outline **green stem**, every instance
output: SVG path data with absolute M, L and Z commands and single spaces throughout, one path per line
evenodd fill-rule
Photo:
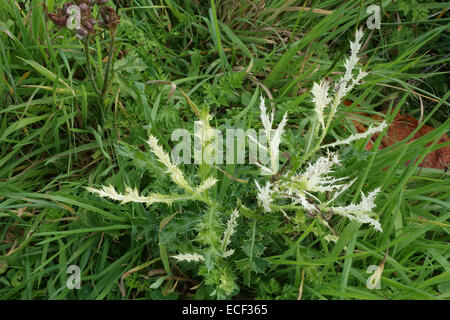
M 114 53 L 115 32 L 115 30 L 112 30 L 111 33 L 109 48 L 108 59 L 106 68 L 104 81 L 101 93 L 101 97 L 103 97 L 106 92 L 109 85 L 111 64 L 113 59 Z
M 86 63 L 89 75 L 94 91 L 99 95 L 100 95 L 100 91 L 99 91 L 95 81 L 90 62 L 90 58 L 89 41 L 89 37 L 87 37 L 84 42 L 84 46 L 85 52 Z
M 336 97 L 338 96 L 336 96 L 332 106 L 331 111 L 328 117 L 327 116 L 327 121 L 325 126 L 319 139 L 315 145 L 301 160 L 292 171 L 292 174 L 299 168 L 314 154 L 320 149 L 321 144 L 324 139 L 325 138 L 335 114 L 338 106 L 341 100 Z M 315 129 L 314 127 L 313 130 Z

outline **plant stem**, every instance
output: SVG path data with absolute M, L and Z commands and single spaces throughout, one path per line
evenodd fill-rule
M 84 44 L 85 53 L 86 63 L 89 75 L 94 91 L 99 95 L 100 95 L 100 91 L 99 91 L 95 81 L 90 62 L 90 58 L 89 41 L 89 37 L 86 37 Z
M 108 58 L 105 74 L 104 81 L 101 93 L 101 97 L 103 97 L 106 92 L 109 85 L 111 64 L 113 59 L 114 53 L 115 32 L 115 31 L 116 30 L 112 30 L 111 32 L 110 43 L 109 47 Z
M 314 147 L 307 153 L 295 167 L 293 171 L 292 169 L 291 175 L 299 168 L 315 153 L 320 149 L 322 141 L 323 141 L 330 127 L 332 120 L 333 119 L 336 112 L 338 106 L 341 100 L 336 96 L 332 105 L 331 110 L 326 122 L 325 127 L 322 131 L 322 133 Z M 315 130 L 315 127 L 312 129 Z

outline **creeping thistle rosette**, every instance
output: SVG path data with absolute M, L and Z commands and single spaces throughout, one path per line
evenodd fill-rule
M 297 207 L 317 217 L 324 224 L 334 231 L 328 224 L 328 217 L 332 214 L 336 214 L 352 220 L 371 225 L 376 231 L 382 231 L 379 221 L 374 218 L 375 214 L 373 210 L 376 206 L 373 202 L 381 189 L 377 188 L 366 195 L 361 192 L 361 201 L 344 206 L 334 205 L 335 200 L 342 194 L 354 183 L 356 179 L 349 181 L 349 177 L 338 177 L 334 176 L 335 167 L 341 165 L 337 154 L 327 151 L 325 155 L 321 156 L 314 162 L 306 163 L 312 156 L 322 150 L 340 145 L 349 144 L 356 140 L 367 137 L 384 129 L 386 125 L 385 121 L 376 127 L 371 127 L 365 132 L 361 134 L 355 134 L 345 139 L 328 144 L 322 144 L 333 118 L 341 101 L 368 73 L 360 70 L 356 75 L 352 74 L 359 60 L 357 55 L 361 48 L 361 41 L 364 33 L 358 29 L 355 37 L 355 41 L 350 43 L 351 55 L 345 62 L 345 72 L 335 87 L 334 92 L 330 95 L 330 82 L 323 80 L 318 84 L 314 83 L 312 90 L 313 100 L 317 119 L 316 126 L 313 130 L 319 136 L 315 145 L 301 158 L 299 167 L 303 166 L 304 170 L 292 170 L 280 175 L 280 172 L 264 185 L 255 181 L 258 192 L 257 197 L 265 212 L 281 211 L 286 215 L 285 210 Z M 261 117 L 264 127 L 273 125 L 266 113 L 265 107 L 261 107 Z M 331 194 L 329 201 L 321 201 L 319 194 Z M 283 128 L 286 122 L 284 117 L 279 128 Z M 277 171 L 273 170 L 270 174 L 274 175 Z M 277 132 L 283 132 L 278 128 Z
M 361 47 L 362 31 L 357 31 L 355 42 L 351 42 L 351 54 L 345 63 L 345 73 L 332 91 L 328 82 L 323 81 L 313 86 L 312 91 L 315 113 L 317 118 L 311 131 L 314 135 L 306 150 L 289 170 L 287 164 L 280 169 L 278 163 L 283 132 L 288 120 L 286 113 L 276 128 L 274 124 L 275 112 L 268 113 L 263 98 L 260 102 L 261 120 L 266 141 L 262 144 L 250 135 L 248 137 L 270 156 L 269 161 L 258 164 L 263 174 L 271 177 L 264 182 L 255 181 L 258 201 L 265 212 L 281 212 L 290 219 L 287 211 L 294 210 L 316 218 L 333 232 L 325 236 L 325 241 L 336 240 L 337 234 L 329 223 L 331 214 L 338 215 L 347 219 L 369 224 L 376 230 L 381 231 L 381 224 L 376 218 L 374 202 L 380 188 L 361 194 L 361 201 L 348 204 L 343 203 L 340 198 L 352 185 L 356 179 L 338 176 L 335 169 L 342 164 L 337 154 L 326 150 L 339 145 L 349 144 L 358 139 L 366 137 L 385 128 L 385 122 L 376 127 L 370 127 L 365 133 L 352 135 L 347 138 L 328 144 L 323 143 L 338 107 L 343 98 L 367 75 L 361 70 L 355 76 L 353 72 L 358 62 L 358 53 Z M 256 262 L 262 252 L 259 248 L 259 254 L 253 251 L 256 234 L 256 219 L 254 219 L 251 249 L 248 254 L 244 248 L 235 254 L 236 242 L 233 242 L 237 229 L 240 209 L 244 214 L 249 210 L 242 203 L 242 199 L 236 199 L 240 208 L 225 209 L 221 201 L 212 197 L 214 193 L 210 191 L 217 181 L 214 173 L 215 167 L 209 162 L 200 160 L 210 160 L 221 154 L 215 139 L 215 129 L 210 126 L 211 115 L 204 109 L 200 111 L 187 96 L 181 91 L 198 118 L 194 138 L 201 142 L 201 146 L 194 149 L 198 166 L 197 174 L 201 182 L 194 186 L 184 175 L 182 171 L 163 149 L 155 137 L 150 135 L 147 143 L 157 158 L 164 166 L 173 183 L 182 191 L 174 194 L 162 194 L 156 193 L 140 194 L 138 190 L 126 185 L 122 194 L 112 186 L 87 189 L 99 196 L 122 202 L 137 202 L 146 204 L 163 203 L 169 205 L 176 201 L 202 201 L 193 229 L 195 236 L 192 240 L 182 244 L 171 256 L 177 263 L 192 263 L 198 266 L 198 274 L 204 278 L 203 284 L 211 287 L 212 295 L 218 298 L 229 298 L 239 290 L 235 277 L 236 262 L 230 258 L 241 256 L 243 252 L 248 258 L 240 259 L 239 270 L 262 272 L 262 268 Z M 152 83 L 169 84 L 176 88 L 175 84 L 165 81 L 152 81 Z M 226 220 L 222 218 L 225 211 L 230 215 Z M 315 162 L 309 159 L 318 154 Z

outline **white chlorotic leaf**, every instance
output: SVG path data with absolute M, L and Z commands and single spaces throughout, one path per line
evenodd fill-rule
M 350 43 L 351 54 L 349 58 L 347 58 L 344 65 L 345 65 L 346 70 L 345 74 L 343 78 L 346 82 L 350 81 L 352 77 L 352 71 L 356 65 L 359 60 L 357 56 L 361 48 L 361 40 L 363 36 L 363 33 L 361 29 L 358 29 L 355 35 L 355 41 Z
M 344 65 L 345 69 L 345 73 L 339 82 L 339 84 L 336 95 L 336 100 L 339 101 L 350 92 L 353 88 L 367 73 L 361 71 L 355 80 L 353 77 L 353 70 L 356 66 L 359 60 L 358 55 L 362 45 L 361 41 L 363 36 L 363 32 L 360 28 L 356 33 L 354 42 L 350 42 L 350 46 L 351 52 L 350 57 L 346 58 Z
M 138 190 L 129 187 L 125 187 L 125 193 L 123 194 L 117 192 L 114 187 L 110 186 L 104 186 L 100 189 L 97 189 L 88 187 L 86 188 L 89 192 L 97 194 L 98 196 L 108 198 L 114 200 L 120 201 L 123 203 L 133 202 L 150 204 L 158 202 L 170 204 L 174 201 L 171 197 L 153 193 L 148 196 L 143 196 L 139 195 Z
M 310 211 L 315 211 L 317 210 L 315 206 L 310 202 L 307 200 L 305 196 L 300 194 L 299 197 L 300 204 L 307 210 Z
M 150 136 L 147 142 L 151 149 L 154 154 L 158 157 L 159 161 L 165 165 L 172 179 L 176 184 L 190 193 L 193 193 L 192 187 L 189 185 L 180 169 L 176 165 L 172 164 L 169 156 L 158 143 L 158 139 L 151 135 Z
M 272 129 L 274 117 L 273 111 L 270 117 L 267 113 L 263 97 L 261 97 L 260 109 L 261 113 L 260 115 L 262 124 L 263 124 L 265 135 L 269 144 L 269 148 L 264 147 L 252 137 L 249 134 L 249 138 L 252 142 L 256 142 L 258 146 L 265 150 L 269 151 L 270 157 L 271 163 L 270 161 L 271 169 L 260 165 L 263 170 L 263 174 L 267 174 L 272 175 L 276 174 L 278 170 L 279 152 L 279 147 L 284 129 L 287 122 L 287 116 L 286 112 L 276 130 Z
M 272 127 L 273 119 L 273 112 L 271 119 L 269 117 L 267 113 L 266 112 L 265 102 L 263 97 L 261 95 L 260 102 L 260 109 L 261 113 L 260 114 L 262 123 L 265 130 L 265 133 L 268 140 L 270 140 L 271 136 Z
M 328 106 L 332 99 L 332 98 L 328 96 L 329 86 L 329 85 L 328 81 L 323 80 L 319 83 L 321 84 L 314 83 L 311 91 L 313 95 L 313 101 L 315 105 L 315 111 L 317 115 L 318 120 L 322 127 L 323 128 L 325 128 L 324 117 L 323 113 L 324 109 Z
M 260 201 L 262 204 L 266 212 L 270 212 L 271 211 L 270 206 L 271 205 L 273 201 L 272 196 L 273 191 L 271 188 L 271 183 L 269 182 L 266 183 L 265 187 L 260 187 L 260 186 L 256 180 L 255 183 L 258 190 L 259 191 L 257 196 Z
M 226 249 L 229 244 L 230 244 L 231 236 L 235 233 L 237 224 L 237 220 L 239 216 L 239 211 L 240 210 L 236 209 L 232 212 L 230 219 L 228 220 L 227 227 L 223 235 L 221 244 L 222 248 L 224 252 L 228 251 Z
M 212 176 L 210 176 L 210 177 L 203 181 L 203 183 L 198 186 L 197 191 L 199 193 L 201 193 L 209 189 L 214 186 L 217 182 L 218 180 Z
M 367 214 L 371 214 L 373 209 L 376 207 L 374 201 L 377 195 L 380 191 L 380 188 L 376 188 L 376 189 L 369 193 L 367 197 L 362 193 L 362 198 L 360 203 L 356 204 L 351 204 L 347 206 L 333 207 L 330 209 L 335 213 L 341 215 L 348 218 L 348 219 L 357 221 L 361 223 L 366 223 L 372 226 L 376 230 L 382 232 L 381 225 L 379 221 L 372 218 Z
M 275 174 L 278 170 L 279 163 L 279 146 L 281 141 L 281 137 L 283 133 L 284 128 L 287 122 L 287 113 L 285 113 L 277 129 L 276 129 L 272 138 L 270 141 L 270 148 L 271 164 L 272 170 Z
M 234 249 L 230 249 L 226 251 L 223 253 L 223 258 L 225 258 L 225 259 L 229 257 L 234 254 L 235 250 Z
M 350 144 L 351 142 L 371 136 L 376 133 L 380 132 L 385 129 L 387 125 L 385 121 L 383 121 L 379 126 L 375 127 L 370 126 L 365 132 L 359 134 L 355 134 L 345 139 L 336 141 L 336 142 L 322 146 L 321 148 L 328 148 L 333 147 L 339 145 Z
M 202 262 L 204 261 L 204 257 L 200 254 L 194 253 L 186 253 L 182 254 L 178 254 L 171 257 L 177 260 L 177 261 L 194 262 Z
M 328 175 L 334 172 L 331 168 L 335 165 L 339 165 L 340 163 L 336 155 L 330 153 L 325 157 L 321 157 L 313 163 L 308 164 L 304 173 L 298 174 L 289 179 L 292 181 L 281 185 L 281 189 L 286 189 L 290 193 L 298 193 L 300 185 L 301 187 L 301 193 L 310 192 L 318 192 L 333 191 L 343 186 L 337 183 L 343 180 L 347 177 L 337 178 Z

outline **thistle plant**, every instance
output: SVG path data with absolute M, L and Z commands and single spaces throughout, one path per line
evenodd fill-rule
M 120 193 L 111 185 L 98 188 L 86 187 L 88 191 L 102 197 L 118 201 L 124 204 L 128 202 L 142 203 L 148 205 L 159 203 L 170 205 L 177 201 L 199 201 L 206 205 L 205 213 L 200 218 L 201 222 L 197 226 L 197 235 L 196 240 L 198 247 L 193 249 L 199 251 L 173 253 L 172 258 L 179 262 L 203 263 L 198 272 L 205 278 L 205 283 L 214 287 L 213 295 L 221 299 L 229 297 L 237 290 L 236 279 L 231 267 L 225 260 L 234 254 L 234 249 L 230 247 L 232 237 L 236 230 L 239 213 L 238 209 L 233 210 L 225 227 L 221 223 L 221 218 L 217 208 L 223 207 L 208 195 L 208 191 L 215 186 L 217 179 L 212 175 L 201 178 L 201 182 L 195 186 L 191 184 L 177 165 L 173 163 L 169 156 L 159 144 L 158 139 L 151 134 L 147 141 L 148 146 L 157 159 L 166 169 L 166 173 L 174 184 L 184 192 L 180 194 L 168 194 L 150 193 L 145 195 L 139 194 L 138 190 L 129 186 L 125 186 L 125 193 Z M 202 157 L 211 157 L 214 151 L 210 146 L 213 139 L 212 128 L 208 122 L 213 118 L 205 109 L 196 113 L 200 120 L 200 125 L 202 129 L 198 134 L 201 144 L 200 149 Z M 211 171 L 211 166 L 203 161 L 199 167 L 198 176 L 203 177 Z M 194 111 L 198 111 L 198 107 L 193 106 Z
M 326 156 L 321 156 L 313 162 L 307 162 L 313 155 L 323 149 L 328 149 L 340 145 L 349 144 L 353 141 L 367 137 L 386 128 L 385 121 L 376 127 L 371 127 L 364 133 L 351 135 L 347 138 L 328 144 L 323 143 L 341 100 L 368 74 L 360 70 L 356 75 L 352 74 L 359 60 L 358 55 L 361 45 L 363 34 L 362 30 L 357 30 L 355 37 L 355 41 L 350 43 L 351 53 L 345 62 L 345 72 L 336 86 L 333 95 L 330 95 L 330 82 L 323 80 L 319 83 L 314 83 L 312 90 L 314 108 L 317 119 L 317 126 L 312 130 L 320 134 L 314 147 L 301 158 L 299 165 L 267 182 L 264 186 L 255 181 L 258 192 L 257 197 L 265 212 L 281 211 L 285 214 L 284 209 L 297 210 L 297 208 L 317 217 L 324 224 L 334 231 L 328 224 L 329 216 L 335 214 L 363 223 L 367 223 L 378 231 L 382 231 L 379 221 L 374 218 L 375 214 L 372 210 L 376 207 L 374 200 L 381 189 L 377 188 L 366 195 L 361 192 L 361 201 L 344 206 L 333 205 L 336 199 L 348 189 L 356 180 L 349 181 L 349 177 L 337 177 L 333 175 L 335 167 L 341 164 L 337 154 L 327 151 Z M 265 112 L 265 107 L 261 106 L 261 118 L 265 129 L 269 122 Z M 319 195 L 324 193 L 331 194 L 331 199 L 327 201 L 321 201 Z M 284 116 L 279 128 L 283 128 L 286 121 Z M 280 139 L 277 135 L 277 145 Z M 328 111 L 328 116 L 324 113 Z
M 322 144 L 330 128 L 338 107 L 344 98 L 356 85 L 360 83 L 362 79 L 368 75 L 368 73 L 359 69 L 355 75 L 354 72 L 359 61 L 358 54 L 361 49 L 363 33 L 362 28 L 356 31 L 354 42 L 350 42 L 351 55 L 346 59 L 344 64 L 345 68 L 345 73 L 339 80 L 335 86 L 332 95 L 330 95 L 330 83 L 324 79 L 318 83 L 314 83 L 311 92 L 313 96 L 313 102 L 315 105 L 315 113 L 318 121 L 313 131 L 317 133 L 321 133 L 314 146 L 304 155 L 296 168 L 297 169 L 314 154 L 321 149 L 347 144 L 353 141 L 367 137 L 384 129 L 387 123 L 383 122 L 378 127 L 371 127 L 365 132 L 361 134 L 353 135 L 346 139 L 337 141 L 330 144 Z M 324 113 L 328 111 L 328 116 Z
M 262 97 L 259 105 L 260 117 L 266 141 L 266 147 L 249 134 L 249 140 L 256 144 L 270 156 L 270 161 L 268 166 L 257 163 L 266 181 L 255 181 L 256 197 L 250 200 L 259 204 L 255 209 L 256 214 L 263 212 L 273 214 L 280 211 L 287 218 L 290 210 L 307 217 L 318 219 L 321 223 L 330 229 L 332 233 L 324 236 L 326 241 L 336 241 L 338 236 L 330 224 L 330 220 L 333 215 L 368 224 L 378 231 L 382 231 L 380 223 L 375 216 L 375 200 L 380 188 L 365 193 L 361 192 L 361 201 L 342 204 L 340 197 L 347 192 L 356 180 L 336 175 L 336 168 L 343 165 L 336 152 L 328 151 L 333 147 L 348 144 L 382 130 L 386 126 L 384 122 L 375 127 L 370 127 L 365 133 L 352 135 L 344 139 L 328 144 L 323 143 L 341 100 L 368 74 L 363 71 L 353 74 L 359 60 L 357 55 L 361 47 L 362 31 L 358 30 L 355 41 L 351 43 L 351 54 L 345 63 L 345 73 L 335 88 L 334 93 L 330 96 L 330 83 L 322 81 L 313 85 L 312 92 L 315 113 L 317 118 L 316 126 L 312 128 L 317 138 L 312 147 L 302 154 L 298 163 L 290 167 L 285 164 L 280 170 L 278 163 L 283 134 L 289 120 L 286 112 L 279 124 L 275 126 L 275 112 L 268 113 Z M 136 188 L 125 186 L 123 194 L 110 185 L 97 188 L 88 187 L 87 190 L 99 196 L 124 203 L 131 202 L 143 203 L 149 206 L 160 202 L 169 206 L 176 202 L 182 205 L 188 201 L 200 202 L 200 210 L 197 214 L 195 227 L 185 232 L 196 231 L 192 242 L 183 243 L 182 248 L 170 253 L 171 258 L 178 263 L 187 263 L 197 267 L 198 275 L 202 276 L 204 284 L 211 287 L 210 294 L 220 299 L 231 297 L 239 291 L 237 283 L 236 266 L 242 271 L 262 272 L 265 262 L 259 257 L 263 251 L 256 243 L 256 219 L 253 223 L 251 246 L 247 249 L 235 245 L 243 239 L 235 239 L 239 227 L 240 213 L 251 211 L 244 205 L 245 199 L 238 198 L 233 201 L 227 200 L 226 205 L 216 197 L 215 187 L 218 182 L 216 168 L 209 162 L 219 150 L 214 142 L 215 130 L 210 124 L 212 117 L 207 107 L 200 109 L 181 91 L 197 118 L 196 125 L 201 129 L 195 131 L 194 138 L 201 142 L 198 149 L 194 149 L 198 168 L 196 178 L 199 182 L 195 185 L 170 157 L 152 134 L 148 137 L 147 144 L 151 151 L 163 166 L 172 183 L 177 186 L 181 193 L 166 194 L 156 193 L 140 194 Z M 152 81 L 149 83 L 172 84 L 172 94 L 177 87 L 169 81 Z M 314 154 L 320 154 L 315 160 L 311 160 Z M 233 261 L 234 256 L 240 256 L 239 260 Z M 246 278 L 250 284 L 250 277 L 248 272 Z

